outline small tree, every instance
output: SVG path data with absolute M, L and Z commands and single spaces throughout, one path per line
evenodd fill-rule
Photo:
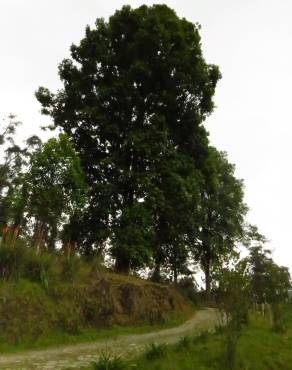
M 27 200 L 27 191 L 26 176 L 31 158 L 34 152 L 39 149 L 41 142 L 40 138 L 38 136 L 34 135 L 28 138 L 24 143 L 24 145 L 18 145 L 15 140 L 16 129 L 21 123 L 15 120 L 15 116 L 10 115 L 7 122 L 0 126 L 0 149 L 3 154 L 3 159 L 0 160 L 0 230 L 2 231 L 3 224 L 9 224 L 9 229 L 11 234 L 16 234 L 19 227 L 24 225 L 23 218 L 25 208 Z
M 266 286 L 265 293 L 267 302 L 269 302 L 271 306 L 273 323 L 273 330 L 282 332 L 284 330 L 283 321 L 283 311 L 282 307 L 283 303 L 288 297 L 288 290 L 291 286 L 290 275 L 288 268 L 280 266 L 271 261 L 266 265 Z
M 34 239 L 35 244 L 45 242 L 49 249 L 54 250 L 59 228 L 62 223 L 63 223 L 79 209 L 81 205 L 85 205 L 85 184 L 82 171 L 80 166 L 80 162 L 71 142 L 65 134 L 60 134 L 58 139 L 50 139 L 32 157 L 29 171 L 26 177 L 28 193 L 28 198 L 27 211 L 29 216 L 34 218 L 35 222 Z
M 223 317 L 225 317 L 226 331 L 226 361 L 225 366 L 231 370 L 235 369 L 236 351 L 238 340 L 241 334 L 242 328 L 248 321 L 249 295 L 249 280 L 247 272 L 247 265 L 245 261 L 240 261 L 232 268 L 225 268 L 215 275 L 219 285 L 218 291 L 220 306 Z
M 1 156 L 0 167 L 0 219 L 1 233 L 3 224 L 7 222 L 10 215 L 10 203 L 8 200 L 13 193 L 15 186 L 15 177 L 17 173 L 22 166 L 22 158 L 21 151 L 20 147 L 15 144 L 15 136 L 16 130 L 20 122 L 16 121 L 15 116 L 10 115 L 7 120 L 3 121 L 0 125 L 0 151 Z
M 271 305 L 273 322 L 273 328 L 278 331 L 283 330 L 283 323 L 282 304 L 288 296 L 288 290 L 291 286 L 290 276 L 288 268 L 277 265 L 271 257 L 271 251 L 260 244 L 250 248 L 250 255 L 247 259 L 249 268 L 251 291 L 252 298 L 254 302 L 263 304 L 268 303 Z
M 208 157 L 205 163 L 202 173 L 202 181 L 200 201 L 199 220 L 198 217 L 198 212 L 194 212 L 195 223 L 193 243 L 191 241 L 191 249 L 195 260 L 199 261 L 201 267 L 205 275 L 206 294 L 209 299 L 212 281 L 212 277 L 214 270 L 234 256 L 237 243 L 244 237 L 244 218 L 247 211 L 247 207 L 244 202 L 243 182 L 235 177 L 234 172 L 236 167 L 228 162 L 227 155 L 223 152 L 219 152 L 214 148 L 210 146 Z

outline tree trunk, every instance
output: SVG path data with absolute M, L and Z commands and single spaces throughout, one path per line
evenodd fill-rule
M 202 266 L 204 271 L 205 277 L 205 289 L 206 299 L 209 300 L 210 300 L 211 290 L 211 261 L 211 253 L 209 245 L 207 242 L 204 242 L 203 247 L 204 252 L 205 250 Z
M 205 285 L 206 299 L 209 300 L 210 300 L 211 286 L 211 276 L 210 265 L 210 261 L 206 261 L 205 264 L 204 268 L 205 280 Z
M 125 274 L 128 275 L 130 271 L 130 259 L 124 256 L 117 256 L 116 258 L 115 265 L 115 269 L 117 273 Z
M 14 229 L 19 226 L 20 227 L 22 223 L 23 219 L 23 216 L 27 202 L 27 189 L 25 185 L 22 186 L 21 195 L 21 199 L 19 204 L 16 210 L 14 217 L 13 223 L 13 227 Z
M 155 261 L 157 262 L 155 262 L 155 266 L 152 276 L 152 280 L 156 282 L 162 281 L 161 280 L 161 266 L 160 262 Z
M 164 261 L 163 253 L 162 250 L 162 246 L 160 242 L 158 241 L 156 244 L 154 251 L 154 264 L 155 262 L 154 270 L 152 276 L 152 280 L 156 282 L 162 281 L 161 280 L 161 267 Z
M 48 248 L 50 251 L 54 251 L 55 249 L 55 245 L 58 232 L 57 224 L 55 223 L 51 225 L 50 236 L 48 242 Z
M 202 258 L 201 263 L 205 276 L 205 289 L 206 299 L 210 301 L 211 285 L 211 264 L 212 260 L 211 257 L 210 240 L 210 236 L 208 228 L 203 228 L 202 233 L 202 246 L 203 254 Z
M 178 272 L 176 266 L 174 266 L 173 269 L 173 278 L 174 284 L 177 284 L 178 278 Z

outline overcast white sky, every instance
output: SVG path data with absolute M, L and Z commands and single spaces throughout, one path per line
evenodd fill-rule
M 229 153 L 230 161 L 236 164 L 237 176 L 244 179 L 246 187 L 246 201 L 250 207 L 249 220 L 257 225 L 270 240 L 276 262 L 292 268 L 291 230 L 292 188 L 291 162 L 292 154 L 291 138 L 292 134 L 291 122 L 292 49 L 292 2 L 288 0 L 166 0 L 153 3 L 164 3 L 175 9 L 179 16 L 183 16 L 193 22 L 199 22 L 202 26 L 201 34 L 204 55 L 207 61 L 219 65 L 223 76 L 218 87 L 215 99 L 217 108 L 206 124 L 210 134 L 211 143 Z M 23 123 L 22 136 L 38 132 L 40 125 L 48 122 L 48 118 L 42 117 L 39 112 L 40 108 L 34 97 L 34 92 L 41 84 L 54 90 L 60 86 L 57 71 L 57 66 L 63 58 L 69 56 L 69 46 L 83 37 L 86 24 L 93 25 L 97 17 L 107 17 L 124 4 L 129 4 L 134 7 L 144 4 L 151 5 L 152 1 L 131 0 L 127 1 L 113 0 L 102 1 L 94 0 L 0 0 L 0 118 L 13 111 Z

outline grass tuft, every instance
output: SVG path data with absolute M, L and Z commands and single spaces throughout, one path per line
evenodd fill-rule
M 183 338 L 182 336 L 177 344 L 177 349 L 179 350 L 184 349 L 188 349 L 190 347 L 191 343 L 191 338 L 187 336 L 183 336 Z
M 152 360 L 164 357 L 166 353 L 167 345 L 164 343 L 159 344 L 157 343 L 151 343 L 151 344 L 147 346 L 145 355 L 148 360 Z
M 127 362 L 119 356 L 113 356 L 108 352 L 103 352 L 98 361 L 93 363 L 93 370 L 123 370 L 127 369 Z

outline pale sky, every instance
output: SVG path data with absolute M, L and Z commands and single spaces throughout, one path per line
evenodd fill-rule
M 48 123 L 49 119 L 40 115 L 40 107 L 34 96 L 35 90 L 41 85 L 54 90 L 61 87 L 57 73 L 57 66 L 64 58 L 69 56 L 69 48 L 72 43 L 77 43 L 84 35 L 86 24 L 93 26 L 97 16 L 106 18 L 123 5 L 130 4 L 133 8 L 143 4 L 164 3 L 176 10 L 179 16 L 201 24 L 202 48 L 207 62 L 219 65 L 223 77 L 218 86 L 215 98 L 217 108 L 206 123 L 210 136 L 211 143 L 219 149 L 228 152 L 230 161 L 236 165 L 238 177 L 244 179 L 246 190 L 246 201 L 250 209 L 248 219 L 257 226 L 271 241 L 270 246 L 274 251 L 274 257 L 277 263 L 292 267 L 292 251 L 290 238 L 292 199 L 292 178 L 290 161 L 292 157 L 292 148 L 290 144 L 292 135 L 291 120 L 292 54 L 292 2 L 288 0 L 183 0 L 148 1 L 132 0 L 127 1 L 113 0 L 101 1 L 95 0 L 0 0 L 0 119 L 12 111 L 23 123 L 21 138 L 33 133 L 38 133 L 40 124 Z

